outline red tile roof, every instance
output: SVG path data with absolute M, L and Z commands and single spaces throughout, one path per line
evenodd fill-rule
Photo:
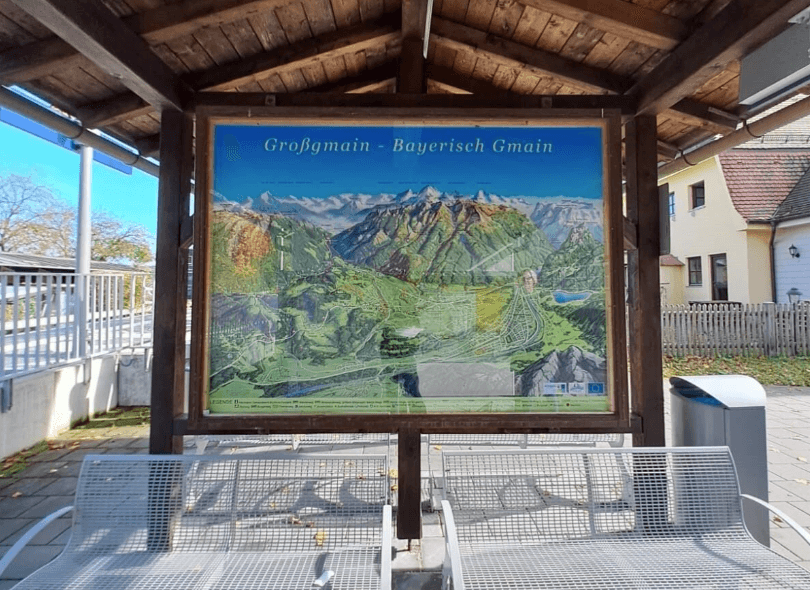
M 810 167 L 810 149 L 732 149 L 720 154 L 719 159 L 734 206 L 747 222 L 766 221 L 770 219 L 780 204 Z

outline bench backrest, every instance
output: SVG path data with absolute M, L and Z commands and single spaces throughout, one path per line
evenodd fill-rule
M 72 537 L 66 550 L 85 553 L 160 551 L 299 551 L 311 549 L 355 546 L 380 547 L 383 506 L 388 502 L 389 488 L 387 458 L 383 455 L 324 457 L 313 456 L 273 457 L 258 455 L 232 456 L 120 456 L 98 455 L 85 458 L 77 486 Z
M 619 535 L 623 538 L 643 537 L 720 535 L 727 536 L 745 535 L 736 473 L 728 448 L 546 450 L 443 453 L 445 495 L 453 510 L 459 538 L 463 543 L 532 542 L 571 540 Z
M 428 442 L 433 445 L 482 445 L 526 447 L 531 446 L 595 446 L 599 443 L 607 443 L 613 446 L 621 446 L 624 438 L 622 434 L 612 433 L 600 434 L 567 434 L 549 433 L 547 434 L 430 434 Z

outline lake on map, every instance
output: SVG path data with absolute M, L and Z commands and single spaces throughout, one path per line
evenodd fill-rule
M 561 304 L 568 303 L 572 301 L 576 301 L 585 300 L 590 297 L 591 293 L 590 292 L 570 293 L 563 291 L 556 291 L 552 294 L 556 303 Z

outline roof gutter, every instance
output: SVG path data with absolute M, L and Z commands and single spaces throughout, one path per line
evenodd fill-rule
M 810 114 L 810 96 L 784 108 L 768 116 L 751 123 L 744 123 L 743 127 L 727 135 L 684 154 L 658 168 L 658 177 L 660 181 L 669 176 L 717 155 L 722 152 L 742 144 L 753 138 L 758 138 L 767 133 Z
M 113 142 L 91 132 L 82 126 L 32 102 L 21 96 L 4 88 L 0 87 L 0 106 L 6 107 L 45 126 L 46 126 L 76 142 L 93 148 L 129 165 L 155 177 L 159 177 L 159 166 L 138 154 L 125 149 Z

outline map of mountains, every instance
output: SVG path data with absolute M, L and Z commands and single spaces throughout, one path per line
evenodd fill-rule
M 530 218 L 538 227 L 542 229 L 555 249 L 560 248 L 573 228 L 578 227 L 587 228 L 593 237 L 599 242 L 603 242 L 603 217 L 601 209 L 592 202 L 580 199 L 562 198 L 556 198 L 538 203 L 530 214 Z
M 412 205 L 425 200 L 437 200 L 447 203 L 452 203 L 460 199 L 473 201 L 482 204 L 509 206 L 530 218 L 546 235 L 554 248 L 559 248 L 573 227 L 586 226 L 597 241 L 602 241 L 602 218 L 601 203 L 585 199 L 565 197 L 544 198 L 542 202 L 534 203 L 532 197 L 503 197 L 481 190 L 469 195 L 443 192 L 431 186 L 427 186 L 416 192 L 409 190 L 397 194 L 381 193 L 377 194 L 349 193 L 334 195 L 324 199 L 276 195 L 266 192 L 255 198 L 248 198 L 233 204 L 256 212 L 284 216 L 308 223 L 321 228 L 332 234 L 338 234 L 362 222 L 369 213 L 376 208 L 398 207 Z
M 429 192 L 421 197 L 410 198 L 402 204 L 377 207 L 370 212 L 362 222 L 338 234 L 331 241 L 334 251 L 344 259 L 404 280 L 448 284 L 485 284 L 497 276 L 508 276 L 511 281 L 522 269 L 538 269 L 553 249 L 546 236 L 522 213 L 507 205 L 487 203 L 480 200 L 447 199 L 436 192 Z
M 596 241 L 588 229 L 582 225 L 573 228 L 561 246 L 547 257 L 538 278 L 538 285 L 545 288 L 569 292 L 584 291 L 597 291 L 603 288 L 605 279 L 604 268 L 604 254 L 603 245 Z

